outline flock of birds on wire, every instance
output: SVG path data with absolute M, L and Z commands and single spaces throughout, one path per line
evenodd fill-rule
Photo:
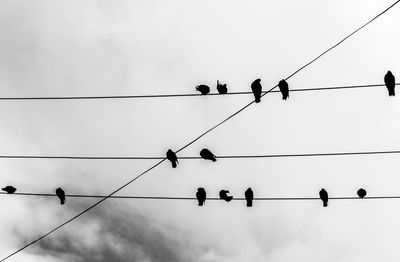
M 384 77 L 384 82 L 390 96 L 395 96 L 395 77 L 389 70 Z M 251 88 L 255 98 L 255 103 L 261 102 L 262 88 L 261 79 L 256 79 L 251 83 Z M 279 81 L 278 86 L 282 95 L 282 99 L 285 100 L 289 97 L 289 86 L 285 79 Z M 173 168 L 176 168 L 179 163 L 177 155 L 173 150 L 169 149 L 166 153 L 166 157 L 171 163 Z M 199 206 L 203 206 L 206 200 L 206 192 L 204 188 L 200 187 L 196 192 L 196 196 Z M 215 155 L 208 149 L 205 148 L 200 151 L 201 158 L 215 162 L 217 160 Z M 248 188 L 245 192 L 246 206 L 251 208 L 254 197 L 252 189 Z M 324 208 L 328 206 L 328 193 L 323 187 L 318 194 L 323 203 Z M 59 187 L 55 191 L 56 195 L 60 200 L 60 204 L 64 205 L 66 201 L 66 196 L 64 190 Z M 228 195 L 229 190 L 220 190 L 219 195 L 220 199 L 229 202 L 233 199 L 233 196 Z M 217 89 L 220 94 L 228 94 L 227 84 L 221 84 L 217 79 Z M 195 88 L 203 95 L 206 95 L 211 91 L 208 85 L 200 85 Z M 1 189 L 9 194 L 15 193 L 17 189 L 12 186 L 7 186 Z M 366 195 L 366 189 L 360 188 L 357 192 L 358 197 L 363 199 Z
M 198 201 L 198 206 L 203 206 L 206 200 L 206 192 L 204 188 L 200 187 L 201 188 L 198 188 L 196 193 L 196 197 Z M 248 188 L 245 192 L 244 194 L 246 201 L 246 206 L 248 207 L 252 207 L 254 198 L 254 194 L 252 189 Z M 328 193 L 323 187 L 319 192 L 319 196 L 323 203 L 323 207 L 327 207 L 329 198 Z M 229 191 L 230 190 L 220 190 L 219 195 L 220 199 L 229 202 L 233 199 L 233 196 L 228 195 Z M 360 198 L 364 198 L 367 194 L 366 190 L 362 188 L 360 188 L 357 192 L 358 197 Z
M 388 90 L 389 96 L 395 96 L 395 78 L 391 71 L 388 71 L 384 78 L 384 83 Z M 254 95 L 255 99 L 255 103 L 261 102 L 262 88 L 261 79 L 255 79 L 251 85 L 251 89 Z M 285 100 L 289 97 L 289 86 L 285 79 L 279 81 L 278 86 L 280 91 L 282 95 L 282 99 Z M 199 91 L 202 95 L 206 95 L 210 93 L 210 87 L 203 84 L 196 86 L 196 90 Z M 227 84 L 221 84 L 217 79 L 217 90 L 219 94 L 227 94 L 228 92 Z
M 207 198 L 206 190 L 202 187 L 199 187 L 195 195 L 198 202 L 198 206 L 203 206 Z M 254 195 L 253 190 L 249 187 L 244 194 L 246 201 L 246 207 L 252 207 L 253 205 Z M 219 198 L 224 201 L 229 202 L 233 199 L 233 195 L 229 195 L 229 190 L 224 189 L 219 191 Z M 323 203 L 323 207 L 327 207 L 329 198 L 328 193 L 323 187 L 319 192 L 319 196 Z M 66 203 L 66 196 L 64 190 L 59 187 L 55 191 L 56 195 L 60 200 L 60 204 L 63 205 Z M 1 189 L 9 194 L 14 194 L 18 190 L 14 187 L 9 185 Z M 357 192 L 358 198 L 364 198 L 367 193 L 365 189 L 361 188 Z

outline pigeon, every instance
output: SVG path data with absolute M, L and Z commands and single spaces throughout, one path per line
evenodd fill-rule
M 388 71 L 384 78 L 384 81 L 389 93 L 389 96 L 395 96 L 395 78 L 391 71 Z
M 282 99 L 285 100 L 289 97 L 289 87 L 287 82 L 283 79 L 284 80 L 279 81 L 278 88 L 279 86 L 280 91 L 282 94 Z
M 174 168 L 176 168 L 178 163 L 179 163 L 176 155 L 171 149 L 169 149 L 166 154 L 167 159 L 170 161 L 171 161 L 173 169 Z
M 323 206 L 326 207 L 328 206 L 328 194 L 326 190 L 322 188 L 319 193 L 320 198 L 323 202 Z
M 56 189 L 56 194 L 59 198 L 60 200 L 60 204 L 63 205 L 64 205 L 66 201 L 65 197 L 65 193 L 60 187 Z
M 201 188 L 198 188 L 196 193 L 196 197 L 198 201 L 198 206 L 203 206 L 204 202 L 205 204 L 206 197 L 206 193 L 205 189 L 200 187 Z
M 233 198 L 233 196 L 229 196 L 226 194 L 230 192 L 227 190 L 221 190 L 219 193 L 220 199 L 224 200 L 228 202 L 230 202 Z
M 357 191 L 357 196 L 358 194 L 359 198 L 364 198 L 365 197 L 367 193 L 365 189 L 361 188 Z
M 1 189 L 9 194 L 12 194 L 16 192 L 17 189 L 15 187 L 11 186 L 7 186 L 3 188 Z
M 200 86 L 196 86 L 196 90 L 200 92 L 202 95 L 206 95 L 210 92 L 210 88 L 206 85 L 198 85 Z
M 246 197 L 247 205 L 245 206 L 249 207 L 252 207 L 253 199 L 254 197 L 253 192 L 251 188 L 248 188 L 245 192 L 245 199 Z
M 222 84 L 218 81 L 220 80 L 217 80 L 217 89 L 220 95 L 221 94 L 227 94 L 228 91 L 227 86 L 226 84 Z
M 257 79 L 251 84 L 251 88 L 255 98 L 255 102 L 258 103 L 262 100 L 261 99 L 262 87 L 260 81 L 261 83 L 261 79 Z
M 208 160 L 212 160 L 214 162 L 216 161 L 216 157 L 212 152 L 207 149 L 203 149 L 200 151 L 200 155 L 203 159 Z

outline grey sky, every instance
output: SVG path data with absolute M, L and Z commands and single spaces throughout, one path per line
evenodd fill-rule
M 107 1 L 2 0 L 0 6 L 0 96 L 103 95 L 191 93 L 197 84 L 207 84 L 214 88 L 217 79 L 227 83 L 230 91 L 248 91 L 253 80 L 261 77 L 264 89 L 268 89 L 341 38 L 391 4 L 390 0 L 280 1 L 185 0 Z M 240 202 L 229 203 L 209 202 L 202 209 L 189 201 L 111 200 L 53 235 L 50 239 L 21 253 L 9 261 L 133 261 L 261 261 L 283 262 L 288 261 L 398 261 L 400 256 L 396 250 L 400 237 L 398 200 L 334 201 L 324 210 L 319 202 L 256 202 L 252 210 Z M 253 96 L 203 97 L 142 100 L 0 102 L 0 154 L 160 156 L 169 148 L 178 149 L 199 134 L 250 101 Z M 280 94 L 267 94 L 262 100 L 185 150 L 180 155 L 196 155 L 205 146 L 217 154 L 267 154 L 400 149 L 398 116 L 400 112 L 398 97 L 389 98 L 384 87 L 358 90 L 292 93 L 286 102 L 281 100 Z M 397 155 L 322 158 L 223 160 L 212 163 L 195 160 L 181 161 L 178 169 L 172 169 L 167 162 L 123 190 L 121 194 L 144 195 L 193 196 L 198 186 L 205 187 L 209 196 L 217 196 L 219 189 L 228 188 L 234 196 L 241 196 L 250 185 L 257 196 L 317 196 L 320 188 L 325 187 L 332 196 L 353 195 L 360 186 L 365 187 L 370 195 L 399 195 Z M 400 78 L 400 37 L 396 30 L 399 20 L 400 7 L 396 7 L 328 55 L 288 81 L 291 88 L 381 83 L 388 69 Z M 1 185 L 14 184 L 21 192 L 53 192 L 59 185 L 69 193 L 107 194 L 151 165 L 153 161 L 108 161 L 6 160 L 1 161 Z M 95 201 L 67 199 L 67 206 L 59 206 L 57 199 L 1 196 L 2 215 L 0 221 L 0 258 L 64 221 Z M 86 232 L 88 237 L 76 237 Z

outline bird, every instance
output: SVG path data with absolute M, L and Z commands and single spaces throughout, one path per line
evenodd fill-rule
M 221 199 L 226 201 L 229 202 L 233 199 L 233 196 L 229 196 L 227 195 L 229 192 L 229 190 L 220 190 L 219 194 L 220 198 Z
M 206 85 L 198 85 L 200 86 L 196 86 L 196 90 L 200 92 L 202 95 L 206 95 L 210 92 L 210 88 Z
M 169 161 L 171 161 L 173 169 L 174 168 L 178 167 L 177 166 L 178 163 L 179 165 L 178 159 L 175 153 L 170 149 L 166 152 L 166 156 Z
M 205 204 L 206 196 L 206 192 L 204 188 L 200 187 L 197 189 L 196 196 L 196 197 L 198 201 L 198 206 L 203 206 L 204 202 Z
M 65 193 L 60 187 L 58 188 L 57 188 L 55 192 L 56 192 L 56 194 L 60 200 L 60 204 L 63 205 L 64 205 L 66 201 L 65 197 Z
M 249 187 L 245 192 L 245 199 L 246 197 L 247 205 L 245 206 L 249 207 L 253 207 L 252 206 L 254 195 L 252 189 Z
M 255 103 L 257 103 L 261 102 L 261 96 L 262 90 L 261 79 L 257 79 L 253 81 L 251 85 L 251 88 L 255 98 Z
M 326 207 L 328 206 L 328 194 L 326 190 L 322 188 L 319 193 L 320 198 L 323 202 L 323 206 Z
M 214 162 L 217 161 L 216 158 L 216 156 L 209 150 L 204 148 L 200 151 L 200 155 L 203 159 L 208 160 L 210 160 Z
M 227 84 L 222 84 L 218 81 L 220 80 L 217 80 L 217 89 L 220 95 L 221 94 L 227 94 L 228 90 L 227 88 Z
M 15 187 L 11 186 L 7 186 L 3 188 L 1 189 L 9 194 L 12 194 L 16 192 L 17 189 Z
M 362 188 L 361 188 L 357 191 L 357 195 L 360 197 L 358 198 L 364 198 L 367 194 L 366 190 Z
M 283 79 L 284 80 L 279 81 L 278 86 L 280 90 L 280 91 L 282 94 L 282 99 L 285 100 L 289 97 L 289 87 L 287 82 Z
M 386 75 L 384 77 L 384 81 L 389 93 L 389 96 L 395 96 L 395 78 L 391 71 L 388 71 Z

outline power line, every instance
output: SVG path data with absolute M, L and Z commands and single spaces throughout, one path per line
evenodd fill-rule
M 103 198 L 94 204 L 80 212 L 76 215 L 66 221 L 58 226 L 54 228 L 45 234 L 25 245 L 7 256 L 0 261 L 4 261 L 25 249 L 30 246 L 36 243 L 54 232 L 60 228 L 71 222 L 92 209 L 112 196 L 116 193 L 130 184 L 159 165 L 167 159 L 163 159 L 155 164 L 132 179 L 108 195 L 103 197 Z
M 139 199 L 146 200 L 198 200 L 194 197 L 185 197 L 163 196 L 113 196 L 107 198 L 114 199 Z M 252 200 L 257 201 L 286 201 L 299 200 L 320 200 L 320 197 L 256 197 Z M 26 196 L 49 197 L 56 197 L 56 194 L 46 193 L 18 193 L 8 194 L 4 192 L 0 192 L 0 194 L 5 195 L 11 196 L 15 195 L 20 196 Z M 93 195 L 71 194 L 66 194 L 66 197 L 71 198 L 105 198 L 105 195 Z M 400 199 L 400 196 L 367 196 L 362 199 Z M 329 200 L 348 200 L 361 199 L 361 198 L 354 196 L 341 196 L 339 197 L 329 197 Z M 216 197 L 212 197 L 205 200 L 220 201 L 226 201 Z M 247 200 L 243 197 L 235 198 L 235 197 L 231 200 L 236 201 L 242 201 Z
M 134 178 L 123 185 L 108 195 L 86 209 L 79 213 L 75 216 L 65 222 L 51 230 L 47 233 L 36 239 L 7 256 L 0 261 L 1 262 L 13 256 L 28 247 L 46 237 L 55 231 L 79 217 L 104 201 L 130 184 L 162 163 L 162 162 L 166 160 L 165 158 L 154 165 Z M 397 1 L 373 18 L 366 23 L 345 37 L 336 44 L 329 48 L 318 56 L 297 70 L 286 78 L 287 80 L 295 75 L 316 61 L 324 55 L 338 46 L 342 43 L 347 39 L 379 17 L 385 13 L 393 7 L 400 2 L 400 0 Z M 207 130 L 187 144 L 180 148 L 176 153 L 181 151 L 197 141 L 204 136 L 216 128 L 228 121 L 232 118 L 237 115 L 244 110 L 254 103 L 254 101 L 252 101 L 222 121 Z M 278 86 L 276 85 L 263 94 L 262 93 L 262 97 L 273 90 Z
M 390 150 L 388 151 L 368 151 L 346 152 L 315 153 L 284 154 L 274 154 L 252 155 L 224 155 L 216 156 L 217 159 L 240 159 L 263 158 L 274 158 L 297 157 L 323 157 L 336 156 L 359 155 L 369 155 L 392 154 L 400 154 L 400 150 Z M 0 155 L 0 160 L 1 158 L 14 159 L 56 159 L 79 160 L 160 160 L 165 159 L 165 157 L 159 156 L 152 157 L 148 156 L 135 157 L 125 156 L 127 157 L 117 156 L 49 156 L 41 155 L 43 156 L 35 155 Z M 180 160 L 190 160 L 203 159 L 199 156 L 183 156 L 177 158 Z
M 110 99 L 132 99 L 155 98 L 161 98 L 184 97 L 204 97 L 204 95 L 197 93 L 190 93 L 185 94 L 166 94 L 144 95 L 124 95 L 102 96 L 54 96 L 32 97 L 0 97 L 0 100 L 87 100 Z M 371 84 L 367 85 L 359 85 L 337 86 L 324 87 L 304 88 L 293 89 L 289 91 L 291 92 L 317 91 L 326 90 L 353 89 L 367 88 L 378 87 L 385 87 L 385 84 Z M 212 93 L 207 94 L 206 96 L 218 96 L 241 95 L 247 95 L 254 94 L 250 91 L 243 91 L 241 92 L 230 92 L 226 94 Z M 267 92 L 275 93 L 279 93 L 280 91 L 273 90 L 275 91 L 264 91 L 261 93 L 269 93 Z M 400 83 L 398 83 L 394 85 L 400 85 Z

